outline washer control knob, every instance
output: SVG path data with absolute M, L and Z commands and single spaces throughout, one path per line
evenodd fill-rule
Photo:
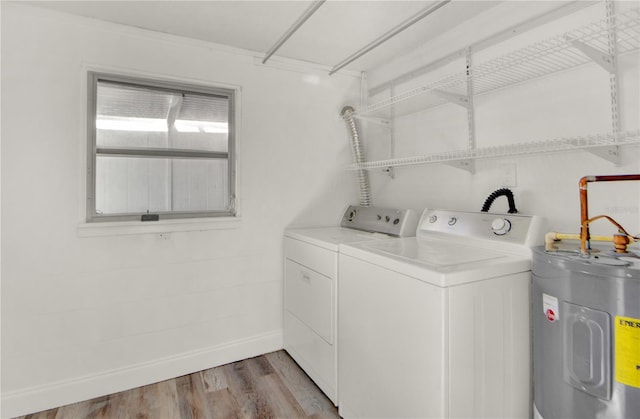
M 400 223 L 400 219 L 399 218 L 395 218 L 397 219 L 394 219 L 393 224 L 396 225 Z
M 379 215 L 376 215 L 377 220 L 380 221 L 382 218 L 382 216 L 378 214 Z
M 388 216 L 385 216 L 385 221 L 388 223 L 390 220 L 390 216 L 386 215 Z
M 437 221 L 438 217 L 436 215 L 432 215 L 428 217 L 430 218 L 428 219 L 430 223 L 435 223 Z
M 450 219 L 448 221 L 448 225 L 452 226 L 456 224 L 457 220 L 457 218 L 455 217 L 450 217 Z
M 504 235 L 510 231 L 511 227 L 511 222 L 507 219 L 497 218 L 492 221 L 491 228 L 494 234 L 499 235 Z

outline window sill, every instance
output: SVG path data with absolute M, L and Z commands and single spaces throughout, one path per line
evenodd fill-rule
M 220 217 L 216 218 L 173 219 L 165 220 L 144 222 L 138 221 L 112 222 L 80 223 L 77 228 L 78 236 L 83 237 L 113 236 L 122 235 L 156 234 L 161 233 L 231 229 L 239 228 L 242 219 L 236 217 Z

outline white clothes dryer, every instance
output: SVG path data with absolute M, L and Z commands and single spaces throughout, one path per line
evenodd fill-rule
M 416 237 L 395 240 L 341 245 L 339 257 L 338 359 L 339 413 L 343 418 L 529 418 L 531 409 L 530 314 L 531 246 L 541 241 L 543 232 L 538 217 L 435 210 L 426 209 L 421 217 Z
M 397 238 L 415 234 L 418 218 L 416 211 L 373 207 L 362 207 L 350 206 L 346 210 L 339 227 L 323 227 L 286 230 L 284 240 L 284 348 L 335 405 L 337 402 L 338 385 L 337 380 L 337 321 L 338 253 L 340 244 L 389 240 L 400 240 Z

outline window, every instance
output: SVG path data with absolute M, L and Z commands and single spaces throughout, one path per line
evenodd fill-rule
M 88 191 L 87 222 L 138 220 L 146 221 L 170 218 L 235 216 L 234 113 L 235 90 L 190 85 L 89 72 L 88 113 Z

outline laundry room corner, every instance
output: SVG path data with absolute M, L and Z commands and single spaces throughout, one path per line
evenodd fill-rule
M 546 419 L 578 416 L 583 419 L 640 417 L 640 353 L 637 349 L 640 264 L 640 12 L 638 1 L 306 0 L 100 1 L 0 0 L 0 417 L 76 419 L 100 411 L 104 417 L 315 417 L 348 419 L 413 417 Z

